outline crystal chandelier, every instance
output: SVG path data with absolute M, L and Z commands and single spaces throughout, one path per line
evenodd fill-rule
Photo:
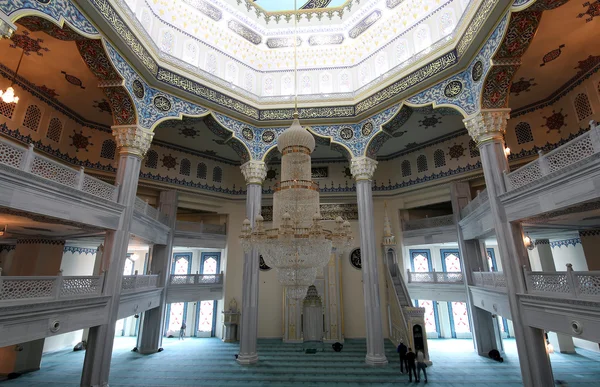
M 23 59 L 24 50 L 23 50 L 14 75 L 13 80 L 11 84 L 7 89 L 8 90 L 4 91 L 0 90 L 0 99 L 4 102 L 8 104 L 11 103 L 18 103 L 19 99 L 19 97 L 15 96 L 14 90 L 12 86 L 13 85 L 20 67 L 22 59 Z
M 297 109 L 297 61 L 296 36 L 294 36 L 295 78 L 295 110 L 293 124 L 277 138 L 277 149 L 282 153 L 281 164 L 281 181 L 275 185 L 273 200 L 273 228 L 265 229 L 263 216 L 258 215 L 253 229 L 249 220 L 244 220 L 240 237 L 244 252 L 249 252 L 254 248 L 259 251 L 267 265 L 278 269 L 278 281 L 286 287 L 288 299 L 303 299 L 306 295 L 309 286 L 314 283 L 318 269 L 328 264 L 333 248 L 339 253 L 348 249 L 352 240 L 349 222 L 337 217 L 334 231 L 325 230 L 321 225 L 319 190 L 318 184 L 312 182 L 311 169 L 311 154 L 315 147 L 314 137 L 300 125 Z M 296 26 L 298 18 L 294 18 Z

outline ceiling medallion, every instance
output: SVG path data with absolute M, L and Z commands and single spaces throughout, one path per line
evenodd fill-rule
M 228 25 L 229 29 L 250 42 L 256 45 L 260 44 L 262 41 L 262 37 L 251 29 L 240 23 L 235 20 L 229 20 Z
M 153 104 L 155 108 L 161 111 L 166 112 L 171 110 L 171 103 L 165 96 L 161 95 L 157 95 L 153 100 Z
M 186 126 L 182 128 L 179 128 L 179 134 L 185 137 L 186 138 L 190 138 L 194 139 L 199 135 L 199 131 L 198 131 L 192 127 L 188 127 Z
M 354 134 L 353 130 L 351 128 L 345 127 L 346 128 L 342 128 L 339 133 L 340 137 L 345 140 L 349 140 L 353 138 Z
M 359 270 L 363 269 L 362 268 L 361 256 L 361 252 L 360 248 L 357 248 L 352 251 L 349 258 L 350 258 L 350 262 L 353 267 Z
M 444 95 L 449 98 L 453 98 L 457 96 L 461 93 L 463 89 L 463 83 L 457 80 L 455 80 L 448 83 L 444 90 Z
M 263 142 L 267 143 L 271 143 L 275 138 L 275 134 L 274 132 L 270 130 L 267 130 L 263 132 L 262 137 Z
M 249 141 L 255 140 L 254 139 L 254 132 L 249 128 L 246 127 L 242 129 L 242 134 L 245 139 Z
M 366 122 L 362 127 L 361 132 L 364 137 L 369 136 L 373 131 L 373 126 L 372 122 Z
M 143 99 L 143 98 L 145 94 L 144 87 L 141 81 L 137 79 L 135 79 L 132 83 L 132 87 L 134 95 L 139 99 Z
M 278 48 L 293 47 L 293 38 L 287 38 L 284 37 L 280 38 L 271 38 L 267 39 L 266 44 L 269 48 L 273 49 Z M 296 46 L 300 46 L 302 42 L 301 38 L 297 37 L 296 40 Z
M 308 41 L 311 46 L 331 45 L 343 43 L 344 39 L 343 34 L 334 34 L 332 35 L 324 35 L 326 36 L 319 35 L 311 36 Z
M 71 84 L 75 86 L 77 86 L 81 88 L 81 89 L 85 89 L 85 87 L 82 82 L 78 77 L 69 74 L 64 71 L 61 71 L 62 74 L 64 74 L 65 80 Z
M 349 36 L 354 39 L 364 32 L 372 25 L 381 18 L 381 11 L 375 10 L 370 14 L 362 20 L 354 27 L 349 31 Z
M 477 61 L 474 65 L 472 69 L 472 80 L 476 82 L 480 80 L 483 74 L 483 64 L 481 61 Z

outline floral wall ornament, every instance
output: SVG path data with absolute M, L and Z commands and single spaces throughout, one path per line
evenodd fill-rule
M 544 66 L 548 63 L 555 60 L 560 56 L 562 52 L 562 48 L 564 48 L 566 44 L 562 44 L 558 46 L 560 47 L 550 51 L 544 55 L 542 59 L 542 64 L 541 62 L 540 67 Z
M 586 11 L 584 13 L 580 13 L 577 17 L 577 18 L 581 18 L 586 17 L 586 23 L 592 21 L 595 17 L 600 16 L 600 0 L 595 0 L 597 1 L 588 1 L 582 4 L 584 7 L 588 7 Z
M 95 100 L 94 101 L 93 107 L 98 109 L 99 112 L 104 113 L 112 114 L 112 110 L 109 103 L 104 99 L 103 99 L 99 101 Z
M 262 141 L 266 143 L 270 143 L 274 141 L 275 137 L 275 132 L 274 132 L 270 130 L 267 130 L 263 132 L 262 137 Z
M 254 133 L 251 128 L 246 127 L 242 129 L 242 134 L 245 139 L 249 141 L 253 141 L 254 139 Z
M 559 133 L 561 133 L 561 128 L 567 125 L 565 119 L 569 114 L 563 114 L 561 108 L 557 113 L 554 109 L 553 114 L 548 117 L 544 116 L 542 118 L 546 120 L 546 123 L 541 126 L 548 128 L 547 133 L 555 129 Z
M 448 155 L 449 155 L 451 159 L 457 159 L 457 160 L 464 155 L 465 149 L 463 145 L 461 144 L 454 144 L 453 146 L 449 148 L 449 150 Z
M 89 142 L 92 137 L 93 136 L 87 136 L 83 134 L 83 130 L 78 132 L 74 131 L 72 136 L 68 136 L 72 139 L 72 146 L 75 147 L 76 152 L 83 150 L 88 151 L 88 146 L 93 146 L 93 143 Z
M 510 91 L 511 94 L 515 94 L 515 96 L 519 96 L 521 92 L 529 92 L 531 87 L 535 86 L 538 84 L 533 82 L 535 78 L 526 79 L 522 76 L 519 81 L 517 81 L 513 82 L 511 86 Z
M 430 128 L 430 127 L 435 128 L 437 124 L 441 124 L 441 118 L 436 116 L 437 115 L 433 115 L 431 116 L 427 116 L 426 115 L 424 119 L 418 121 L 419 123 L 419 127 Z
M 77 86 L 81 88 L 81 89 L 85 89 L 85 87 L 82 82 L 79 78 L 64 71 L 61 71 L 62 75 L 63 74 L 66 81 L 75 86 Z
M 38 90 L 47 95 L 47 96 L 51 98 L 55 98 L 60 95 L 57 93 L 56 93 L 55 89 L 48 88 L 46 85 L 43 85 L 38 87 Z
M 195 129 L 192 127 L 184 126 L 183 128 L 179 128 L 179 134 L 185 137 L 186 138 L 190 138 L 194 139 L 199 135 L 199 131 Z
M 13 48 L 18 47 L 22 49 L 25 55 L 29 55 L 32 52 L 36 53 L 39 56 L 43 56 L 42 51 L 50 51 L 49 49 L 40 45 L 44 40 L 40 38 L 34 39 L 29 36 L 30 32 L 24 30 L 22 34 L 14 33 L 10 39 L 13 43 L 9 46 Z
M 167 168 L 167 170 L 173 169 L 177 169 L 176 168 L 178 164 L 177 157 L 172 156 L 172 154 L 167 154 L 169 155 L 164 154 L 162 160 L 161 160 L 163 167 Z

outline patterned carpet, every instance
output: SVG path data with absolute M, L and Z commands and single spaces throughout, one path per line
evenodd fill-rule
M 157 387 L 170 386 L 309 386 L 389 386 L 408 383 L 408 375 L 400 375 L 395 348 L 387 341 L 386 348 L 390 365 L 380 368 L 369 367 L 363 363 L 366 350 L 364 340 L 347 340 L 341 353 L 336 353 L 328 346 L 314 354 L 305 354 L 301 345 L 285 344 L 278 340 L 259 340 L 260 363 L 254 366 L 242 367 L 235 362 L 234 356 L 238 350 L 238 344 L 224 343 L 217 339 L 165 339 L 163 352 L 145 357 L 129 350 L 136 344 L 133 338 L 118 338 L 115 343 L 110 382 L 110 387 L 139 386 Z M 460 387 L 505 386 L 522 386 L 514 340 L 505 340 L 507 354 L 504 363 L 497 363 L 473 354 L 471 340 L 430 340 L 429 344 L 433 366 L 427 368 L 430 386 Z M 2 387 L 16 386 L 39 387 L 75 387 L 79 385 L 84 353 L 67 350 L 44 355 L 41 370 L 10 381 L 3 382 Z M 600 386 L 600 354 L 579 349 L 577 355 L 552 354 L 551 358 L 556 379 L 570 386 Z

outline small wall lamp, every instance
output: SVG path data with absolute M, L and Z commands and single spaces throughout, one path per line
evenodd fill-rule
M 510 149 L 509 147 L 505 147 L 504 150 L 505 156 L 507 156 L 507 158 L 510 154 Z

